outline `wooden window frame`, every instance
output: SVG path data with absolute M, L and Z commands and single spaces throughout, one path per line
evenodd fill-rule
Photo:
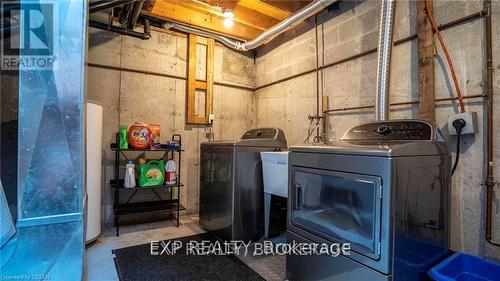
M 188 57 L 187 102 L 186 101 L 187 106 L 186 123 L 189 124 L 208 125 L 208 115 L 213 113 L 213 83 L 214 61 L 214 39 L 201 37 L 189 33 L 188 38 Z M 205 81 L 197 80 L 196 77 L 196 53 L 198 44 L 206 46 L 206 77 Z M 196 115 L 195 105 L 196 95 L 196 90 L 205 90 L 205 115 Z

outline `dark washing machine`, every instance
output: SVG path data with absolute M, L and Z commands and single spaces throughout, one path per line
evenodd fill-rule
M 283 131 L 278 128 L 260 128 L 247 131 L 239 140 L 207 142 L 201 144 L 201 163 L 199 220 L 202 227 L 222 240 L 242 240 L 247 241 L 260 239 L 264 234 L 263 188 L 262 165 L 260 151 L 275 151 L 288 148 Z
M 357 126 L 349 130 L 338 143 L 330 146 L 295 146 L 290 148 L 289 163 L 289 197 L 287 227 L 288 242 L 327 243 L 351 243 L 350 255 L 333 256 L 329 255 L 289 255 L 286 262 L 287 278 L 291 280 L 396 280 L 427 280 L 427 270 L 448 255 L 450 156 L 439 130 L 432 124 L 417 120 L 396 120 L 370 123 Z

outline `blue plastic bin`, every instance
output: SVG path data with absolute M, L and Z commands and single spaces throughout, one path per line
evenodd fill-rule
M 461 281 L 500 281 L 500 264 L 493 263 L 479 257 L 461 253 L 455 253 L 434 267 L 429 272 L 429 276 L 437 281 L 450 281 L 454 280 Z
M 395 239 L 394 261 L 395 265 L 394 274 L 394 280 L 411 281 L 415 281 L 428 280 L 428 271 L 435 265 L 446 257 L 449 250 L 441 245 L 438 245 L 425 241 L 406 236 L 402 234 L 396 234 Z

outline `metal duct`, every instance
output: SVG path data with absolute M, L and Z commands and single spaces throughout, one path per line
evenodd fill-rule
M 391 54 L 393 43 L 392 37 L 395 6 L 396 0 L 382 0 L 381 10 L 380 27 L 378 51 L 377 87 L 376 106 L 376 120 L 382 121 L 389 119 L 389 86 L 390 70 Z
M 50 1 L 54 7 L 44 8 L 45 0 L 21 1 L 21 9 L 28 5 L 30 10 L 39 12 L 46 23 L 53 23 L 58 35 L 56 49 L 50 48 L 50 55 L 43 58 L 37 57 L 35 64 L 19 63 L 19 99 L 17 183 L 17 209 L 16 234 L 0 248 L 0 279 L 65 280 L 82 280 L 84 253 L 84 222 L 86 190 L 84 185 L 85 165 L 84 121 L 85 73 L 86 27 L 88 10 L 87 1 Z M 31 62 L 34 58 L 32 53 L 20 51 L 19 62 Z M 41 38 L 48 38 L 54 35 L 49 30 L 41 29 Z M 26 23 L 21 20 L 21 28 L 27 28 Z
M 280 34 L 284 32 L 309 17 L 321 11 L 331 4 L 339 0 L 316 0 L 303 8 L 291 16 L 267 30 L 262 33 L 253 40 L 243 42 L 210 32 L 201 30 L 184 25 L 173 22 L 167 22 L 162 26 L 167 29 L 175 29 L 179 31 L 190 33 L 206 37 L 212 38 L 216 40 L 230 48 L 241 51 L 249 51 L 255 49 L 264 44 L 270 41 Z
M 205 37 L 212 38 L 218 41 L 226 46 L 230 48 L 235 49 L 242 44 L 243 44 L 243 42 L 225 37 L 225 36 L 191 27 L 173 22 L 167 21 L 162 26 L 166 29 L 174 29 L 182 32 L 189 33 Z

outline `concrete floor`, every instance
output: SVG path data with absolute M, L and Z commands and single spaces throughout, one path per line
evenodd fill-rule
M 117 275 L 112 253 L 113 249 L 128 247 L 148 243 L 153 240 L 165 240 L 188 236 L 205 232 L 198 223 L 198 217 L 185 215 L 180 218 L 181 225 L 177 228 L 173 221 L 162 221 L 136 225 L 120 226 L 120 237 L 115 237 L 115 228 L 108 224 L 103 228 L 101 236 L 86 248 L 85 259 L 84 280 L 89 281 L 106 281 L 119 280 Z M 270 281 L 285 280 L 285 256 L 258 256 L 254 257 L 250 255 L 238 257 L 245 263 L 265 279 Z M 285 237 L 283 236 L 271 239 L 275 242 L 285 242 Z
M 133 246 L 148 243 L 153 240 L 165 240 L 198 234 L 204 232 L 199 225 L 197 217 L 181 216 L 180 221 L 180 226 L 176 227 L 173 221 L 163 221 L 138 225 L 120 226 L 120 237 L 115 237 L 115 228 L 108 224 L 102 229 L 102 233 L 100 237 L 86 248 L 85 259 L 84 280 L 91 281 L 106 281 L 119 280 L 116 271 L 111 250 L 115 249 Z

